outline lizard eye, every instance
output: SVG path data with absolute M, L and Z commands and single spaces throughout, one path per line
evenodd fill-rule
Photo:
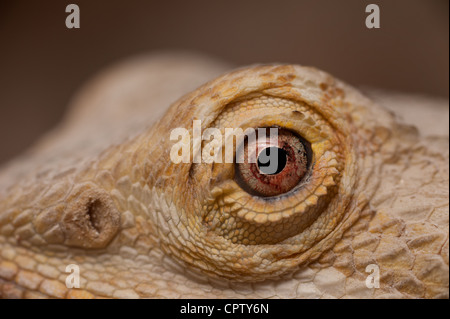
M 236 181 L 244 190 L 253 195 L 264 197 L 268 197 L 280 195 L 288 192 L 298 185 L 301 185 L 301 181 L 305 179 L 310 168 L 312 155 L 310 143 L 294 133 L 284 129 L 272 128 L 278 132 L 275 136 L 265 135 L 252 140 L 246 139 L 242 146 L 238 148 L 236 156 Z M 271 130 L 265 129 L 266 133 Z
M 226 158 L 227 146 L 236 137 L 236 147 L 232 164 L 227 161 L 209 166 L 205 165 L 197 165 L 192 171 L 192 175 L 200 179 L 212 181 L 212 188 L 209 195 L 205 200 L 205 213 L 203 220 L 210 233 L 215 233 L 218 237 L 237 245 L 255 246 L 264 245 L 277 245 L 295 236 L 308 236 L 307 230 L 327 209 L 336 191 L 343 165 L 340 137 L 327 121 L 320 114 L 305 103 L 284 98 L 261 95 L 250 95 L 241 98 L 228 105 L 210 126 L 220 128 L 225 132 L 222 144 Z M 227 127 L 232 122 L 238 129 L 232 128 L 233 134 Z M 212 142 L 206 142 L 205 149 L 211 149 Z
M 366 122 L 365 116 L 353 116 L 353 110 L 366 110 L 359 102 L 369 103 L 350 88 L 313 69 L 287 66 L 275 67 L 268 66 L 255 69 L 250 77 L 246 71 L 236 71 L 207 84 L 193 95 L 186 97 L 172 113 L 182 124 L 200 118 L 202 130 L 191 129 L 194 138 L 190 140 L 192 164 L 169 166 L 164 175 L 165 195 L 171 188 L 178 201 L 181 218 L 160 215 L 161 229 L 180 229 L 180 236 L 167 235 L 163 247 L 167 252 L 206 274 L 236 281 L 261 281 L 272 278 L 318 259 L 320 255 L 341 240 L 343 232 L 354 223 L 356 217 L 366 207 L 369 194 L 359 192 L 365 185 L 377 183 L 376 164 L 372 155 L 378 153 L 372 142 L 381 143 L 388 134 L 374 122 Z M 370 173 L 363 180 L 358 176 L 362 169 Z M 171 122 L 160 127 L 173 127 L 177 123 Z M 203 130 L 205 139 L 195 138 Z M 277 130 L 276 138 L 271 132 L 272 128 Z M 184 195 L 186 189 L 191 196 Z M 175 178 L 183 175 L 185 179 Z

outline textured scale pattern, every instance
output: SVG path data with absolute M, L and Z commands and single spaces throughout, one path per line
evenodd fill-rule
M 255 66 L 227 73 L 199 87 L 203 83 L 223 72 L 227 67 L 216 62 L 196 57 L 159 56 L 126 62 L 99 77 L 78 96 L 66 120 L 28 152 L 0 170 L 0 297 L 5 298 L 305 298 L 448 298 L 448 137 L 428 137 L 413 127 L 401 123 L 395 116 L 347 85 L 316 69 L 289 65 Z M 294 131 L 309 141 L 314 155 L 314 165 L 307 180 L 286 194 L 269 198 L 250 195 L 235 182 L 233 163 L 174 164 L 170 160 L 170 130 L 185 126 L 192 134 L 192 121 L 202 119 L 202 129 L 236 127 L 240 128 L 278 126 Z M 380 289 L 366 288 L 366 266 L 374 263 L 380 267 Z M 68 289 L 66 267 L 72 264 L 80 266 L 81 289 Z

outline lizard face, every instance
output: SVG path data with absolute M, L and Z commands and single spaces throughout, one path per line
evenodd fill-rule
M 287 65 L 250 67 L 225 74 L 184 96 L 172 105 L 160 120 L 148 128 L 134 129 L 127 140 L 112 145 L 104 142 L 117 129 L 110 120 L 106 132 L 100 132 L 103 113 L 93 108 L 87 117 L 67 122 L 56 140 L 50 139 L 16 169 L 32 167 L 28 173 L 2 173 L 12 182 L 0 189 L 0 296 L 9 297 L 200 297 L 448 297 L 448 155 L 438 148 L 449 141 L 423 139 L 414 129 L 397 123 L 393 115 L 364 97 L 353 88 L 316 69 Z M 285 165 L 276 174 L 261 176 L 252 164 L 214 162 L 195 163 L 193 159 L 211 145 L 225 154 L 226 129 L 271 128 L 278 128 L 279 135 L 274 145 L 284 150 Z M 220 140 L 204 140 L 200 146 L 189 140 L 192 151 L 188 163 L 176 163 L 170 159 L 174 142 L 170 137 L 174 128 L 185 128 L 193 136 L 193 120 L 200 120 L 202 131 L 216 127 L 225 137 Z M 68 289 L 66 285 L 68 264 L 79 266 L 81 288 Z M 367 266 L 376 266 L 380 276 L 380 287 L 367 288 Z M 235 143 L 233 159 L 251 142 Z M 106 106 L 108 99 L 96 102 L 96 95 L 87 99 Z M 98 135 L 100 142 L 85 146 Z M 85 133 L 79 133 L 83 123 L 87 128 Z M 94 130 L 89 131 L 89 120 Z

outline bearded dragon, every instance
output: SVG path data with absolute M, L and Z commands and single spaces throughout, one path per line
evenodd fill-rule
M 257 65 L 230 71 L 228 65 L 194 55 L 166 55 L 137 58 L 114 67 L 94 79 L 75 98 L 67 116 L 59 126 L 45 136 L 30 150 L 0 169 L 0 297 L 9 298 L 449 298 L 448 244 L 449 218 L 448 126 L 437 125 L 448 108 L 435 108 L 428 99 L 428 109 L 413 99 L 406 104 L 397 99 L 385 105 L 410 117 L 408 124 L 346 83 L 316 68 L 281 64 Z M 286 178 L 273 179 L 268 194 L 259 187 L 260 179 L 236 179 L 244 168 L 235 163 L 176 163 L 170 160 L 172 130 L 180 126 L 191 132 L 193 120 L 201 120 L 202 129 L 277 127 L 285 133 L 288 145 L 301 142 L 309 151 L 304 176 L 289 182 L 288 188 L 277 188 Z M 68 266 L 79 269 L 79 287 L 68 286 L 67 279 L 72 274 Z

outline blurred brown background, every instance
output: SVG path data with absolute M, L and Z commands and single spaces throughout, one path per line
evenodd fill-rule
M 288 62 L 319 67 L 356 86 L 364 85 L 400 91 L 421 93 L 448 98 L 449 78 L 449 2 L 445 0 L 353 0 L 337 1 L 333 0 L 285 1 L 262 0 L 242 1 L 185 1 L 97 0 L 41 1 L 1 0 L 0 5 L 0 162 L 7 160 L 27 147 L 41 134 L 53 126 L 60 120 L 71 97 L 82 84 L 100 69 L 124 57 L 149 51 L 162 50 L 191 50 L 209 54 L 238 65 L 260 62 Z M 365 6 L 370 3 L 379 4 L 381 11 L 381 29 L 368 30 L 365 26 Z M 81 12 L 81 29 L 67 29 L 65 7 L 72 2 L 78 4 Z

